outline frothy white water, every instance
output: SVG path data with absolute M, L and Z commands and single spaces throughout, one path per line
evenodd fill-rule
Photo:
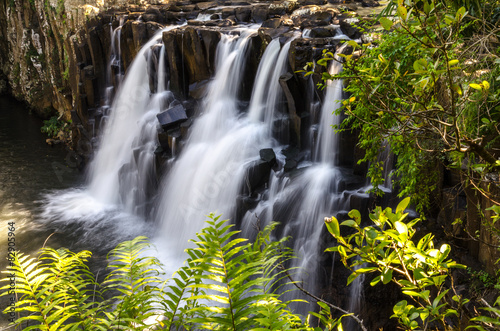
M 89 190 L 91 195 L 101 202 L 112 205 L 122 205 L 126 211 L 144 217 L 144 205 L 148 202 L 146 193 L 150 187 L 154 161 L 153 154 L 156 143 L 156 114 L 161 111 L 161 103 L 151 96 L 147 68 L 147 61 L 153 45 L 157 43 L 163 32 L 173 28 L 169 27 L 160 31 L 142 47 L 127 72 L 125 79 L 116 96 L 112 106 L 112 111 L 101 138 L 101 146 L 91 165 Z
M 291 236 L 293 249 L 299 258 L 293 261 L 291 268 L 295 268 L 294 280 L 302 282 L 303 287 L 312 293 L 318 293 L 319 280 L 322 272 L 322 260 L 324 256 L 321 251 L 323 243 L 322 236 L 324 228 L 324 216 L 331 216 L 332 212 L 346 208 L 347 204 L 340 189 L 343 176 L 337 166 L 338 140 L 332 126 L 340 123 L 340 116 L 332 113 L 339 108 L 339 102 L 342 97 L 342 81 L 334 81 L 327 84 L 325 99 L 321 111 L 321 116 L 317 141 L 314 151 L 313 163 L 304 164 L 304 168 L 294 175 L 286 176 L 282 173 L 278 173 L 271 179 L 268 198 L 260 202 L 255 210 L 248 212 L 242 221 L 244 232 L 251 235 L 252 224 L 258 219 L 265 224 L 275 220 L 287 220 L 280 236 Z M 330 73 L 335 74 L 341 70 L 341 65 L 335 62 L 330 69 Z M 301 293 L 294 292 L 286 295 L 291 299 L 304 298 Z M 297 307 L 301 312 L 304 308 Z
M 168 91 L 151 94 L 147 69 L 147 62 L 150 58 L 151 46 L 157 43 L 164 31 L 175 28 L 171 26 L 159 32 L 143 46 L 132 63 L 115 97 L 100 140 L 100 147 L 90 167 L 88 187 L 45 195 L 43 210 L 41 214 L 43 220 L 56 223 L 63 227 L 78 223 L 83 230 L 80 241 L 85 241 L 85 236 L 92 236 L 101 233 L 115 238 L 118 242 L 134 234 L 145 233 L 144 218 L 147 214 L 150 198 L 148 194 L 155 185 L 154 153 L 157 143 L 157 123 L 156 114 L 167 107 L 172 100 L 172 94 Z M 111 57 L 110 62 L 118 61 L 116 57 Z
M 260 123 L 252 123 L 239 115 L 237 97 L 247 56 L 246 51 L 250 40 L 250 36 L 255 30 L 243 30 L 240 37 L 223 35 L 217 49 L 216 74 L 209 87 L 204 106 L 203 115 L 194 122 L 191 135 L 174 165 L 162 182 L 157 217 L 160 227 L 156 241 L 164 255 L 162 259 L 167 266 L 171 266 L 172 270 L 179 266 L 184 257 L 183 252 L 189 240 L 202 228 L 208 214 L 214 212 L 228 219 L 233 215 L 237 197 L 242 188 L 247 166 L 258 157 L 261 148 L 270 144 L 266 132 L 266 126 Z
M 279 83 L 279 79 L 287 70 L 287 59 L 290 46 L 293 39 L 289 40 L 281 49 L 280 45 L 279 38 L 275 38 L 267 47 L 260 64 L 256 77 L 249 110 L 249 119 L 254 122 L 264 121 L 271 130 L 276 112 L 280 110 L 279 103 L 283 97 L 282 89 Z
M 334 128 L 340 125 L 341 121 L 341 116 L 335 112 L 341 107 L 341 104 L 343 89 L 343 80 L 331 80 L 327 82 L 326 94 L 324 100 L 321 112 L 321 117 L 319 127 L 317 144 L 315 150 L 314 160 L 323 164 L 329 164 L 334 165 L 338 164 L 338 136 L 335 132 Z M 332 75 L 339 74 L 342 70 L 342 64 L 334 60 L 330 65 L 329 72 Z M 338 56 L 334 57 L 338 60 Z

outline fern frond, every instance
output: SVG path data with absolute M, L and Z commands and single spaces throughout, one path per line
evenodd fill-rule
M 192 268 L 200 273 L 193 277 L 200 282 L 188 286 L 204 292 L 192 296 L 186 300 L 202 300 L 208 302 L 207 307 L 198 307 L 191 310 L 196 313 L 208 310 L 212 315 L 193 318 L 192 322 L 197 323 L 203 328 L 211 328 L 215 325 L 224 330 L 246 330 L 253 329 L 257 324 L 255 317 L 261 315 L 262 307 L 255 303 L 277 297 L 271 292 L 267 291 L 268 285 L 276 282 L 271 271 L 275 268 L 265 261 L 266 257 L 270 257 L 270 249 L 264 251 L 260 250 L 265 241 L 252 245 L 246 239 L 238 237 L 239 231 L 232 231 L 232 225 L 220 220 L 220 216 L 211 215 L 207 227 L 197 234 L 197 238 L 194 242 L 196 246 L 193 251 L 199 252 L 201 256 L 193 261 L 198 264 Z M 265 236 L 269 237 L 270 229 Z
M 146 237 L 139 236 L 132 240 L 124 242 L 120 244 L 108 254 L 109 263 L 107 268 L 111 270 L 102 285 L 106 287 L 105 291 L 113 291 L 113 296 L 104 304 L 107 308 L 108 328 L 112 329 L 117 328 L 126 329 L 132 327 L 136 330 L 142 330 L 149 327 L 144 321 L 157 313 L 155 310 L 161 297 L 159 287 L 163 282 L 160 277 L 161 271 L 161 264 L 157 258 L 144 256 L 146 250 L 150 249 L 151 245 Z
M 48 300 L 52 298 L 46 295 L 52 288 L 52 284 L 46 282 L 50 275 L 46 267 L 42 267 L 41 262 L 33 258 L 20 252 L 14 252 L 11 266 L 8 271 L 3 272 L 15 275 L 16 283 L 16 293 L 21 295 L 15 306 L 17 312 L 28 312 L 29 315 L 16 320 L 16 324 L 19 325 L 25 321 L 35 322 L 33 329 L 37 328 L 40 330 L 56 330 L 50 327 L 49 319 L 50 315 L 50 311 L 53 307 L 47 308 Z M 6 285 L 1 288 L 1 290 L 9 289 L 10 285 Z M 2 291 L 1 296 L 6 295 L 7 292 Z M 2 281 L 9 281 L 8 277 Z

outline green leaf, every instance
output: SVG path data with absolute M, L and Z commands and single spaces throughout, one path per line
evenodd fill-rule
M 382 17 L 380 20 L 380 24 L 382 25 L 385 30 L 390 31 L 391 27 L 392 29 L 393 21 L 385 17 Z
M 407 18 L 407 10 L 404 6 L 400 5 L 399 5 L 397 9 L 398 16 L 404 20 L 405 22 Z
M 355 209 L 352 209 L 348 214 L 348 216 L 353 218 L 357 225 L 358 223 L 358 226 L 361 222 L 361 215 L 359 211 Z
M 408 233 L 408 229 L 406 225 L 407 224 L 405 224 L 401 222 L 397 221 L 396 223 L 395 221 L 395 227 L 399 234 L 406 234 Z
M 407 305 L 407 301 L 405 300 L 403 300 L 394 305 L 393 310 L 394 314 L 398 316 L 402 315 L 404 312 Z
M 336 238 L 340 237 L 340 230 L 338 220 L 334 217 L 333 216 L 329 218 L 325 218 L 325 223 L 329 232 Z
M 408 206 L 410 202 L 410 198 L 408 197 L 407 197 L 400 202 L 396 208 L 396 213 L 404 212 L 407 207 Z
M 381 276 L 380 275 L 375 277 L 371 280 L 370 285 L 373 286 L 374 286 L 380 282 L 381 278 Z
M 392 276 L 393 272 L 392 269 L 388 269 L 388 268 L 384 270 L 380 277 L 381 281 L 382 279 L 383 284 L 387 284 L 392 280 Z

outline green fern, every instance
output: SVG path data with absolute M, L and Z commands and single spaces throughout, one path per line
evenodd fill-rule
M 203 300 L 208 302 L 207 307 L 193 308 L 195 312 L 208 311 L 213 315 L 194 318 L 193 323 L 199 323 L 201 329 L 234 330 L 247 330 L 258 328 L 269 314 L 267 302 L 278 302 L 277 295 L 272 292 L 270 284 L 274 284 L 277 280 L 272 275 L 278 257 L 272 258 L 276 251 L 277 246 L 266 245 L 266 241 L 272 228 L 267 229 L 267 233 L 258 239 L 254 245 L 250 244 L 247 239 L 237 237 L 239 231 L 229 231 L 234 225 L 228 225 L 217 216 L 211 215 L 207 227 L 197 234 L 198 240 L 194 241 L 197 247 L 191 250 L 203 253 L 201 257 L 192 262 L 199 263 L 194 269 L 202 272 L 196 277 L 202 281 L 189 286 L 197 289 L 207 291 L 207 293 L 193 296 L 187 300 Z M 266 257 L 271 259 L 266 262 Z
M 98 284 L 87 266 L 91 253 L 87 251 L 74 253 L 66 249 L 42 249 L 37 259 L 21 253 L 14 254 L 13 266 L 8 272 L 9 277 L 14 272 L 16 280 L 16 293 L 20 296 L 15 308 L 22 315 L 14 323 L 20 326 L 29 323 L 23 330 L 71 330 L 102 331 L 115 329 L 126 330 L 149 330 L 156 329 L 179 330 L 313 330 L 307 323 L 303 323 L 300 316 L 287 309 L 290 302 L 282 301 L 276 293 L 289 271 L 283 267 L 285 262 L 293 257 L 292 251 L 284 246 L 285 240 L 273 241 L 269 238 L 276 224 L 271 224 L 260 233 L 253 244 L 238 236 L 238 231 L 231 231 L 232 226 L 212 215 L 208 226 L 199 233 L 195 242 L 196 248 L 186 250 L 189 257 L 169 282 L 161 280 L 161 263 L 155 258 L 145 256 L 151 245 L 144 236 L 120 244 L 108 254 L 108 275 L 102 284 Z M 331 318 L 324 318 L 321 322 L 334 325 Z M 10 280 L 6 278 L 8 285 L 2 286 L 2 290 L 10 289 Z M 2 296 L 7 295 L 8 291 L 3 291 Z M 102 299 L 105 294 L 109 299 Z
M 161 264 L 158 259 L 152 257 L 142 256 L 145 250 L 149 249 L 151 246 L 146 237 L 141 236 L 129 241 L 120 244 L 108 254 L 109 263 L 107 268 L 111 270 L 102 285 L 105 287 L 105 291 L 112 291 L 118 292 L 109 300 L 106 315 L 108 319 L 107 328 L 121 328 L 138 330 L 142 330 L 149 327 L 145 322 L 146 319 L 158 314 L 155 307 L 158 307 L 159 288 L 163 280 L 160 278 Z

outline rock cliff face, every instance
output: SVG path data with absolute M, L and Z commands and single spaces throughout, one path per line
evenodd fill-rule
M 331 4 L 323 0 L 300 0 L 249 2 L 234 0 L 203 2 L 198 1 L 142 0 L 7 0 L 0 5 L 0 93 L 7 92 L 24 101 L 42 117 L 57 115 L 64 121 L 73 120 L 72 147 L 78 154 L 87 155 L 91 152 L 89 119 L 95 117 L 95 110 L 104 104 L 108 70 L 107 66 L 111 51 L 112 30 L 122 23 L 119 45 L 121 50 L 121 71 L 125 72 L 140 48 L 159 29 L 168 24 L 187 23 L 187 27 L 166 33 L 163 38 L 166 48 L 172 90 L 178 97 L 196 99 L 201 96 L 204 84 L 212 75 L 215 52 L 221 29 L 228 29 L 241 23 L 262 23 L 261 31 L 252 44 L 255 50 L 247 72 L 255 72 L 262 51 L 271 39 L 279 35 L 291 34 L 293 30 L 309 29 L 311 37 L 316 39 L 296 41 L 290 51 L 290 63 L 293 70 L 303 67 L 307 62 L 319 57 L 322 47 L 332 47 L 331 41 L 320 37 L 331 37 L 334 33 L 327 25 L 340 23 L 348 17 L 347 12 L 358 7 L 376 5 L 377 1 L 343 1 L 331 0 Z M 251 78 L 242 90 L 250 93 L 253 82 Z M 357 29 L 350 27 L 351 36 L 358 34 Z

